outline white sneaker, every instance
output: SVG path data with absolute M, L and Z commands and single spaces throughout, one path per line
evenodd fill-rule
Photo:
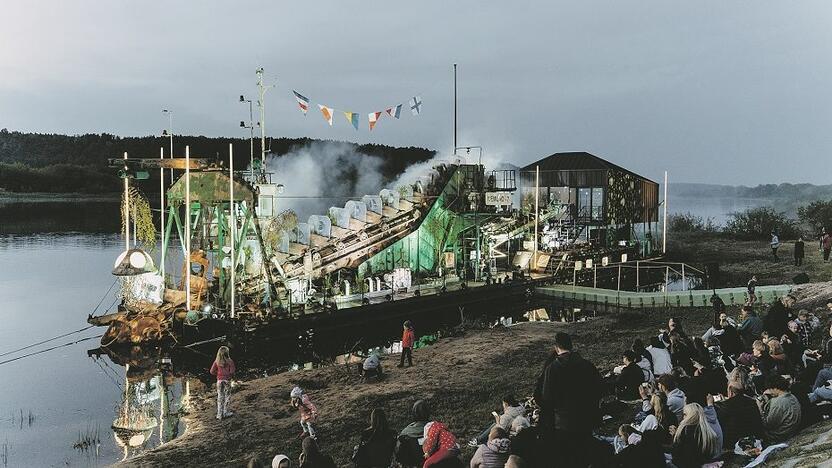
M 476 439 L 472 439 L 468 442 L 468 446 L 473 447 L 478 447 L 479 445 Z
M 222 416 L 221 415 L 217 415 L 216 418 L 216 419 L 221 420 L 222 418 Z

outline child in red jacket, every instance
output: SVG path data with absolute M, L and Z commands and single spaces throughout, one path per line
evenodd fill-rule
M 412 349 L 415 342 L 415 334 L 413 330 L 412 323 L 408 320 L 403 323 L 402 347 L 402 351 L 399 365 L 396 367 L 404 367 L 405 358 L 407 356 L 408 366 L 413 366 L 412 355 Z

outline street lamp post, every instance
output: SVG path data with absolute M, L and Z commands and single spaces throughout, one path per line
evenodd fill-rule
M 252 100 L 248 100 L 242 95 L 240 95 L 239 102 L 249 104 L 250 115 L 249 124 L 246 126 L 244 121 L 240 121 L 240 127 L 250 129 L 250 160 L 251 182 L 254 183 L 254 177 L 253 156 L 254 152 L 253 141 L 254 134 L 253 133 L 254 129 L 253 118 L 253 105 Z
M 163 130 L 162 135 L 164 136 L 168 136 L 170 141 L 170 158 L 172 159 L 174 156 L 173 150 L 174 150 L 173 142 L 172 121 L 172 117 L 173 111 L 167 109 L 163 109 L 162 112 L 163 114 L 167 114 L 169 121 L 169 125 L 167 130 Z M 173 168 L 171 168 L 170 175 L 170 182 L 172 186 L 174 179 Z

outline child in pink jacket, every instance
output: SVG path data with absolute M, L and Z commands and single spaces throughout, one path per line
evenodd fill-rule
M 291 404 L 298 409 L 300 418 L 300 424 L 303 430 L 299 438 L 307 436 L 317 439 L 317 434 L 314 425 L 316 422 L 318 414 L 317 408 L 306 393 L 300 387 L 295 386 L 290 393 L 291 399 Z

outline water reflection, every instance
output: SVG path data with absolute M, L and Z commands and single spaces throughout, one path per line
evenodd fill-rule
M 185 427 L 183 416 L 188 412 L 193 376 L 174 368 L 173 361 L 157 348 L 145 350 L 134 346 L 119 355 L 110 350 L 98 349 L 88 351 L 89 355 L 102 360 L 104 355 L 118 365 L 124 366 L 121 371 L 123 376 L 121 401 L 114 407 L 114 417 L 111 427 L 115 443 L 122 451 L 122 461 L 126 460 L 174 439 L 184 433 Z M 118 372 L 111 367 L 111 371 Z

